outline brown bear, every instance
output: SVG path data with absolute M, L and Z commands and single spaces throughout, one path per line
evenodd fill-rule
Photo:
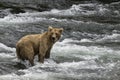
M 49 58 L 50 56 L 50 52 L 52 47 L 54 43 L 60 39 L 61 35 L 62 31 L 63 33 L 63 28 L 54 28 L 50 26 L 49 25 L 48 31 L 41 34 L 35 34 L 27 35 L 23 37 L 17 42 L 16 47 L 16 52 L 18 59 L 20 59 L 24 61 L 25 60 L 29 60 L 30 63 L 33 67 L 34 63 L 34 56 L 37 55 L 38 55 L 38 61 L 42 63 L 44 63 L 44 58 Z

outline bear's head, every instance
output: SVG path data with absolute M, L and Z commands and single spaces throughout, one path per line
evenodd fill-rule
M 49 25 L 48 31 L 49 37 L 50 35 L 50 40 L 54 43 L 59 40 L 63 31 L 63 28 L 54 28 L 50 26 Z

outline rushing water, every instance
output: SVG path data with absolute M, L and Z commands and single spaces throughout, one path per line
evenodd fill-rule
M 78 4 L 73 4 L 72 6 L 67 9 L 61 9 L 63 10 L 56 9 L 52 9 L 49 11 L 45 11 L 39 12 L 35 10 L 26 10 L 25 8 L 25 13 L 13 14 L 10 12 L 10 8 L 4 9 L 1 8 L 0 17 L 1 15 L 0 22 L 0 80 L 120 80 L 120 8 L 119 10 L 120 6 L 119 7 L 120 2 L 115 2 L 108 4 L 104 4 L 97 2 L 82 2 Z M 51 57 L 50 59 L 46 59 L 44 64 L 39 64 L 41 63 L 37 62 L 37 56 L 36 58 L 34 62 L 35 62 L 35 66 L 31 67 L 28 65 L 28 61 L 20 63 L 19 62 L 16 57 L 15 45 L 18 40 L 23 36 L 28 34 L 39 33 L 46 31 L 49 25 L 57 27 L 61 27 L 64 28 L 64 33 L 63 31 L 62 37 L 59 42 L 56 43 L 52 49 L 51 53 Z

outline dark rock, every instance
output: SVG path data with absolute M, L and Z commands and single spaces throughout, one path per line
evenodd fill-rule
M 15 68 L 20 69 L 26 69 L 26 66 L 25 65 L 20 63 L 16 63 L 14 66 Z M 24 74 L 19 72 L 18 71 L 19 76 L 21 74 Z
M 35 1 L 31 0 L 0 0 L 0 7 L 5 8 L 11 8 L 15 11 L 12 11 L 16 13 L 21 12 L 25 12 L 21 9 L 25 8 L 23 9 L 31 9 L 35 10 L 42 11 L 50 10 L 54 8 L 59 9 L 64 9 L 69 8 L 72 4 L 71 0 L 33 0 Z
M 11 13 L 16 14 L 21 13 L 25 13 L 25 11 L 17 7 L 15 8 L 14 8 L 11 10 L 10 11 Z
M 97 0 L 104 3 L 110 3 L 120 1 L 118 0 Z

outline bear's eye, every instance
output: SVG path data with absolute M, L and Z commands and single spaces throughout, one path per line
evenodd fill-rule
M 54 33 L 57 35 L 58 35 L 58 33 Z
M 53 32 L 50 34 L 53 35 Z

